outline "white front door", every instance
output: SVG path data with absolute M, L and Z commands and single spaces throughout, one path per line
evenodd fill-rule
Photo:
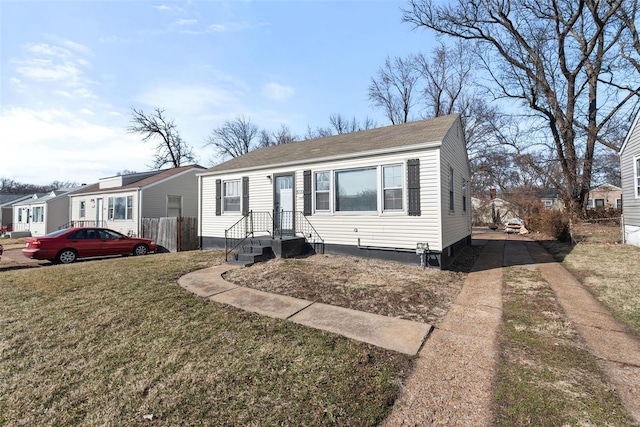
M 280 176 L 276 176 L 274 184 L 275 188 L 274 194 L 275 226 L 278 231 L 283 232 L 292 233 L 294 229 L 294 200 L 293 175 L 284 175 Z

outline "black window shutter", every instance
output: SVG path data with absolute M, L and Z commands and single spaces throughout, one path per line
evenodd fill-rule
M 249 215 L 249 177 L 243 177 L 242 180 L 242 214 L 245 216 Z
M 311 170 L 305 170 L 303 173 L 303 183 L 304 188 L 303 190 L 304 196 L 304 200 L 303 215 L 307 216 L 311 215 L 312 207 L 311 199 L 312 195 L 312 191 Z
M 221 214 L 221 180 L 217 179 L 215 184 L 216 186 L 216 190 L 215 188 L 216 194 L 215 193 L 216 200 L 216 216 L 220 216 Z
M 407 161 L 407 165 L 408 207 L 408 214 L 411 216 L 421 216 L 420 205 L 420 170 L 419 159 L 411 159 Z

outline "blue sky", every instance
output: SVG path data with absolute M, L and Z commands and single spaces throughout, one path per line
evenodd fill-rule
M 167 116 L 174 119 L 182 137 L 196 149 L 202 165 L 210 167 L 215 151 L 202 147 L 206 137 L 225 121 L 242 115 L 260 127 L 276 131 L 283 122 L 296 134 L 303 134 L 309 124 L 312 128 L 329 126 L 329 115 L 336 113 L 360 119 L 371 116 L 380 125 L 388 124 L 382 113 L 367 101 L 367 88 L 371 78 L 383 64 L 386 56 L 403 56 L 421 51 L 429 53 L 435 42 L 433 35 L 401 23 L 401 8 L 406 6 L 405 1 L 232 1 L 0 1 L 0 137 L 1 157 L 0 176 L 35 184 L 45 184 L 54 180 L 90 183 L 123 170 L 146 171 L 152 162 L 153 146 L 126 132 L 132 106 L 151 112 L 154 107 L 165 108 Z

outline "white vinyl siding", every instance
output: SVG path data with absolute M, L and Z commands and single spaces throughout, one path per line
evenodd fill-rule
M 327 244 L 357 245 L 359 237 L 361 245 L 413 249 L 418 241 L 428 242 L 432 249 L 437 250 L 441 247 L 440 212 L 438 161 L 438 147 L 417 152 L 413 152 L 373 156 L 354 159 L 320 162 L 307 164 L 294 168 L 275 168 L 263 170 L 203 176 L 201 194 L 202 206 L 201 235 L 207 237 L 224 237 L 224 231 L 233 225 L 242 215 L 215 216 L 215 179 L 230 180 L 239 179 L 243 176 L 249 176 L 250 188 L 250 210 L 271 212 L 273 208 L 273 185 L 270 176 L 295 172 L 294 182 L 295 210 L 302 212 L 304 204 L 302 188 L 304 170 L 311 169 L 313 174 L 317 172 L 363 169 L 376 167 L 379 171 L 377 184 L 382 188 L 382 166 L 400 164 L 405 165 L 408 159 L 420 159 L 421 216 L 411 216 L 395 213 L 388 215 L 383 212 L 346 212 L 332 211 L 315 214 L 306 217 Z M 406 179 L 406 167 L 403 166 L 403 179 Z M 403 194 L 403 204 L 408 195 Z M 382 197 L 378 198 L 382 208 Z
M 462 186 L 463 180 L 470 181 L 470 171 L 468 162 L 466 149 L 462 135 L 461 122 L 457 120 L 444 138 L 440 152 L 441 201 L 442 225 L 442 241 L 443 247 L 449 246 L 463 239 L 471 234 L 471 215 L 464 214 L 460 208 L 451 212 L 450 207 L 451 198 L 450 193 L 451 190 L 449 181 L 451 177 L 451 168 L 454 172 L 453 188 L 454 198 L 454 209 L 455 207 L 455 198 L 462 190 Z

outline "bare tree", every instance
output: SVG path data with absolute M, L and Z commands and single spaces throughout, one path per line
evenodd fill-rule
M 371 129 L 377 126 L 375 121 L 367 117 L 361 122 L 354 117 L 350 120 L 338 113 L 339 114 L 332 114 L 329 119 L 330 121 L 331 127 L 335 130 L 336 134 L 342 134 L 351 133 L 363 130 Z
M 218 152 L 219 157 L 223 158 L 233 158 L 238 157 L 251 151 L 256 148 L 256 139 L 259 135 L 258 127 L 247 118 L 238 116 L 235 120 L 226 120 L 221 127 L 215 128 L 205 142 L 205 146 L 213 146 Z
M 629 114 L 631 103 L 637 100 L 640 89 L 640 42 L 635 24 L 639 0 L 579 0 L 515 0 L 498 2 L 490 0 L 458 0 L 444 4 L 433 0 L 410 0 L 408 9 L 404 10 L 403 20 L 417 27 L 429 28 L 440 34 L 478 42 L 478 52 L 496 87 L 496 96 L 517 100 L 532 113 L 528 120 L 541 122 L 545 125 L 543 136 L 553 148 L 562 171 L 562 181 L 565 199 L 577 210 L 584 212 L 592 177 L 594 153 L 596 142 L 617 151 L 619 146 L 608 138 L 607 130 L 619 126 L 622 118 Z M 526 151 L 521 140 L 516 148 Z M 531 134 L 529 141 L 539 135 Z
M 302 136 L 303 140 L 307 140 L 327 137 L 333 135 L 333 131 L 329 128 L 318 127 L 315 129 L 313 129 L 308 125 L 304 135 Z
M 262 147 L 266 147 L 274 145 L 286 144 L 291 143 L 298 141 L 298 137 L 292 134 L 290 129 L 286 124 L 281 124 L 279 130 L 271 132 L 266 130 L 261 130 L 259 138 L 260 140 L 259 145 Z
M 382 107 L 391 123 L 394 125 L 409 122 L 412 108 L 415 104 L 415 91 L 419 76 L 411 58 L 404 59 L 397 56 L 393 61 L 387 57 L 384 66 L 379 70 L 376 78 L 372 78 L 368 91 L 368 97 L 374 106 Z
M 192 147 L 182 140 L 173 120 L 166 118 L 164 114 L 164 110 L 160 108 L 155 108 L 153 113 L 147 115 L 143 111 L 132 107 L 132 116 L 131 125 L 127 127 L 128 133 L 137 134 L 141 134 L 143 141 L 157 140 L 156 151 L 154 157 L 153 168 L 159 169 L 168 164 L 172 167 L 179 167 L 186 163 L 190 163 L 198 161 Z

